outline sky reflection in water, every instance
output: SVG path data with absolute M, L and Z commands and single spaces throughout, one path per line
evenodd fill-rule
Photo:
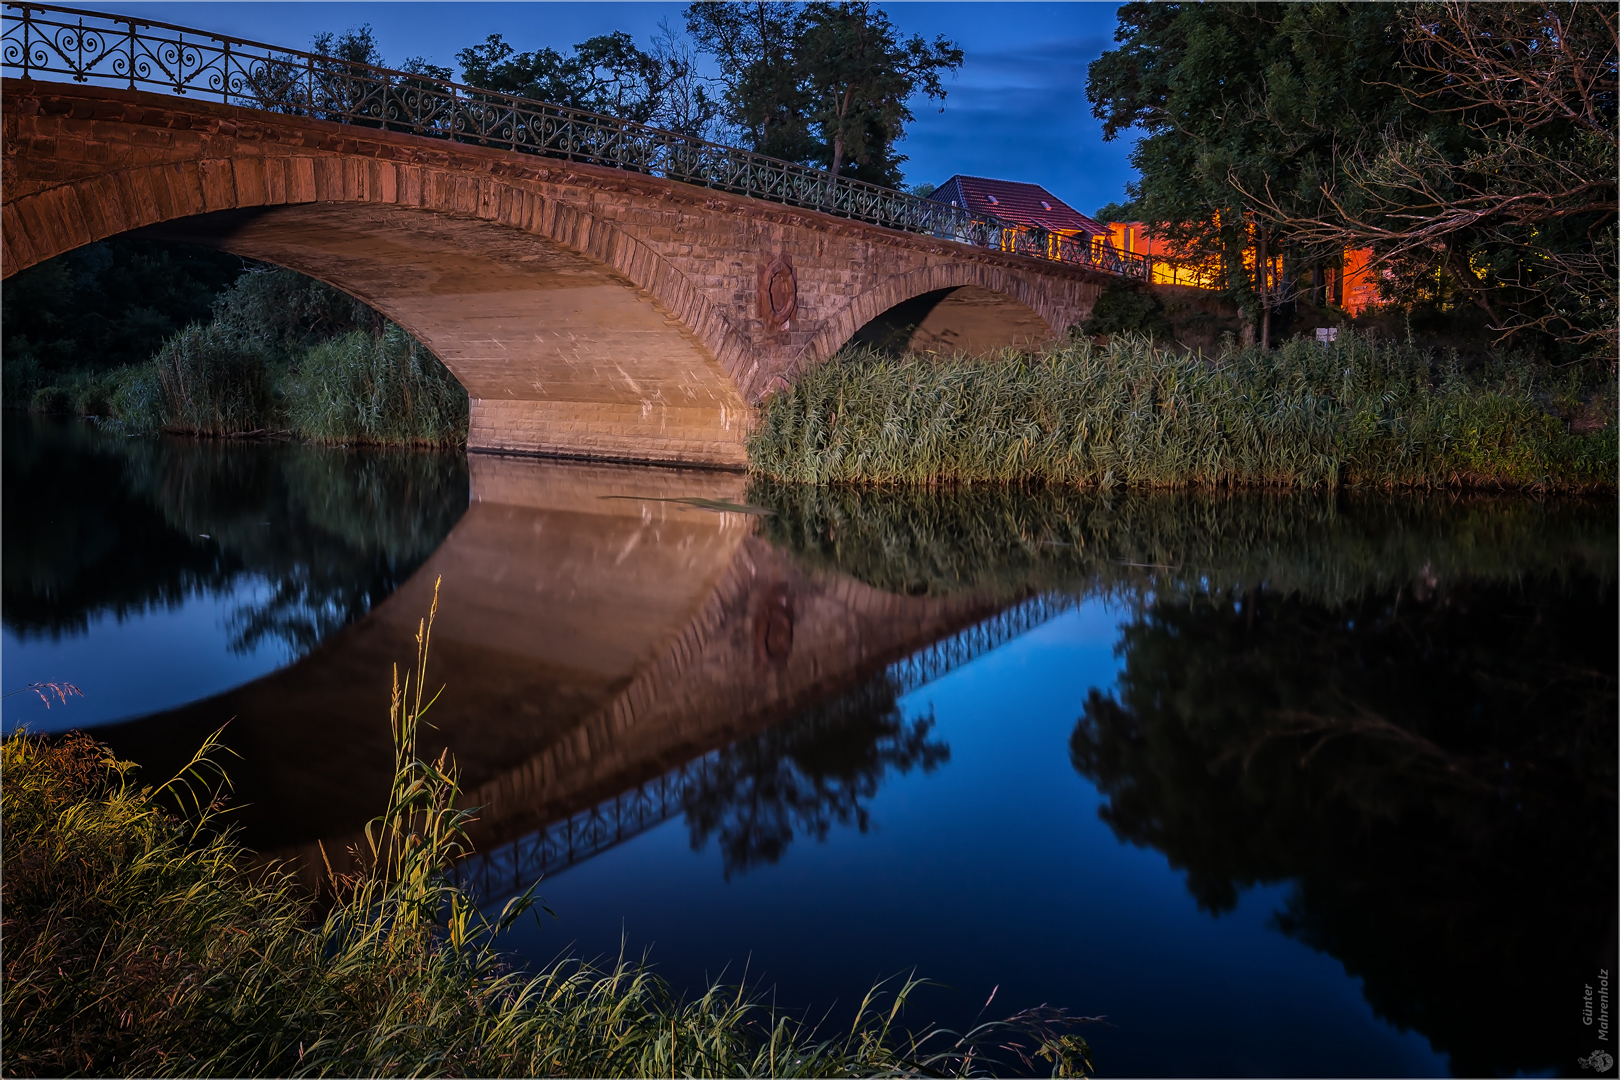
M 66 682 L 78 686 L 84 696 L 63 703 L 52 695 L 50 706 L 33 693 L 22 693 L 4 703 L 4 724 L 7 731 L 24 724 L 30 731 L 51 733 L 97 725 L 170 708 L 241 685 L 287 664 L 297 654 L 287 641 L 269 637 L 250 649 L 242 649 L 229 630 L 241 610 L 266 604 L 274 591 L 264 579 L 242 574 L 217 591 L 194 588 L 176 605 L 156 604 L 144 610 L 121 613 L 99 611 L 89 617 L 87 627 L 55 634 L 20 635 L 8 625 L 0 633 L 4 651 L 1 681 L 9 692 L 31 682 Z

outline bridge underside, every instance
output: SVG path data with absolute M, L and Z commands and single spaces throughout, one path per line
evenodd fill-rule
M 718 361 L 661 303 L 611 270 L 542 237 L 513 230 L 491 222 L 379 205 L 314 203 L 206 214 L 151 227 L 136 235 L 216 248 L 291 269 L 329 283 L 364 301 L 410 331 L 443 361 L 468 390 L 471 404 L 470 449 L 744 467 L 749 407 Z
M 1010 297 L 975 285 L 929 291 L 897 304 L 858 330 L 850 344 L 868 346 L 881 352 L 898 355 L 910 352 L 946 355 L 958 353 L 981 355 L 1001 348 L 1034 346 L 1052 339 L 1052 328 L 1032 309 Z

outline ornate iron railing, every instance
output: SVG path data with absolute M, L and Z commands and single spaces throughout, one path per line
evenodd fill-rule
M 416 72 L 394 70 L 168 24 L 51 5 L 7 3 L 1 18 L 0 67 L 10 77 L 65 75 L 77 82 L 214 98 L 228 104 L 608 166 L 783 204 L 816 210 L 893 229 L 1134 277 L 1149 276 L 1145 259 L 1092 240 L 1030 228 L 894 190 L 685 135 L 596 114 L 463 85 Z
M 459 881 L 485 903 L 517 894 L 546 875 L 555 874 L 625 842 L 683 812 L 689 791 L 700 789 L 719 759 L 720 751 L 714 751 L 675 768 L 657 778 L 487 852 L 474 854 L 458 866 Z M 888 667 L 887 676 L 895 682 L 897 695 L 908 694 L 1039 626 L 1077 605 L 1075 598 L 1056 594 L 1040 595 L 1013 606 Z

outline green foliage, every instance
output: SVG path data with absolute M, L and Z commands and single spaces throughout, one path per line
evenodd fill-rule
M 149 433 L 161 430 L 165 415 L 163 388 L 155 362 L 123 368 L 116 373 L 114 389 L 109 402 L 108 414 L 116 418 L 127 430 L 137 433 Z
M 1084 334 L 1092 336 L 1131 333 L 1162 339 L 1170 333 L 1170 324 L 1164 316 L 1164 306 L 1150 287 L 1137 282 L 1119 279 L 1104 288 L 1082 328 Z
M 942 101 L 946 95 L 940 76 L 961 67 L 962 49 L 939 35 L 931 43 L 918 35 L 903 40 L 883 12 L 864 2 L 811 2 L 800 7 L 736 0 L 732 2 L 690 4 L 686 10 L 687 29 L 702 49 L 715 57 L 725 86 L 725 119 L 753 150 L 783 159 L 827 167 L 834 173 L 889 186 L 900 185 L 902 156 L 894 150 L 912 116 L 908 103 L 917 92 Z
M 725 87 L 723 117 L 738 140 L 757 152 L 788 161 L 803 162 L 817 160 L 821 149 L 812 135 L 808 118 L 808 97 L 798 71 L 796 10 L 788 5 L 759 0 L 739 2 L 692 3 L 684 10 L 687 30 L 700 49 L 713 56 Z
M 1129 187 L 1132 212 L 1189 253 L 1221 260 L 1228 293 L 1253 314 L 1287 297 L 1311 271 L 1336 266 L 1344 247 L 1370 248 L 1381 257 L 1383 299 L 1408 308 L 1478 306 L 1499 336 L 1563 361 L 1588 353 L 1613 359 L 1616 291 L 1616 55 L 1614 14 L 1601 4 L 1499 4 L 1309 3 L 1200 5 L 1129 3 L 1119 9 L 1118 46 L 1090 65 L 1088 94 L 1108 140 L 1134 128 L 1144 133 L 1131 157 L 1142 178 Z M 1287 257 L 1281 297 L 1262 297 L 1243 251 L 1258 242 Z
M 235 435 L 265 430 L 275 425 L 276 413 L 268 353 L 254 341 L 246 340 L 217 323 L 191 325 L 166 342 L 153 361 L 162 393 L 164 427 L 204 435 Z
M 963 50 L 940 35 L 932 43 L 916 35 L 902 41 L 885 13 L 865 2 L 810 2 L 799 16 L 796 53 L 808 99 L 808 118 L 829 152 L 826 160 L 835 179 L 848 163 L 854 177 L 887 186 L 899 186 L 903 157 L 893 149 L 913 115 L 906 102 L 917 93 L 942 101 L 946 95 L 940 73 L 956 71 L 963 62 Z
M 416 732 L 432 701 L 423 695 L 432 615 L 418 633 L 418 662 L 401 686 L 396 673 L 390 718 L 395 741 L 395 774 L 385 812 L 368 826 L 356 873 L 327 876 L 328 907 L 315 921 L 292 876 L 277 868 L 250 872 L 247 854 L 218 825 L 218 789 L 207 790 L 210 742 L 178 779 L 156 790 L 134 787 L 131 764 L 112 760 L 82 735 L 54 744 L 16 734 L 1 744 L 4 861 L 4 984 L 8 1071 L 23 1075 L 515 1075 L 519 1076 L 970 1075 L 1005 1067 L 995 1049 L 1043 1058 L 1062 1076 L 1088 1072 L 1089 1050 L 1062 1012 L 1044 1008 L 958 1035 L 933 1028 L 913 1037 L 897 1021 L 916 980 L 905 981 L 885 1007 L 875 987 L 845 1033 L 832 1037 L 768 1008 L 743 988 L 715 985 L 696 1000 L 682 1000 L 646 968 L 621 960 L 606 971 L 564 958 L 532 974 L 511 969 L 493 946 L 501 933 L 539 902 L 527 892 L 490 921 L 449 876 L 454 860 L 469 850 L 454 765 L 416 759 Z
M 388 321 L 362 301 L 317 280 L 282 268 L 264 267 L 246 272 L 218 296 L 212 307 L 212 321 L 226 333 L 265 351 L 266 355 L 281 363 L 293 363 L 301 354 L 326 340 L 358 330 L 380 335 Z
M 13 275 L 0 290 L 0 323 L 3 327 L 4 391 L 9 403 L 25 402 L 36 389 L 80 370 L 99 371 L 147 361 L 163 341 L 188 324 L 207 318 L 215 295 L 241 274 L 246 264 L 240 258 L 212 251 L 117 238 L 82 247 Z
M 919 358 L 891 359 L 868 353 L 845 352 L 768 401 L 750 448 L 752 468 L 761 475 L 802 483 L 1047 483 L 1082 486 L 1202 487 L 1473 486 L 1525 489 L 1614 489 L 1618 428 L 1612 416 L 1600 430 L 1577 434 L 1549 409 L 1547 375 L 1512 363 L 1467 374 L 1410 346 L 1377 343 L 1347 334 L 1330 346 L 1295 339 L 1277 350 L 1231 350 L 1216 359 L 1158 351 L 1145 339 L 1117 337 L 1104 349 L 1084 341 L 1041 355 L 1009 354 L 997 361 Z
M 216 436 L 279 432 L 325 442 L 454 446 L 464 444 L 468 421 L 467 394 L 441 362 L 403 330 L 351 295 L 291 271 L 268 268 L 245 272 L 213 301 L 211 322 L 193 324 L 170 338 L 150 362 L 98 374 L 78 374 L 46 386 L 34 361 L 24 357 L 13 378 L 18 387 L 26 386 L 33 411 L 109 415 L 131 432 L 165 431 Z
M 354 330 L 316 346 L 301 357 L 296 370 L 285 380 L 286 411 L 290 427 L 302 436 L 319 441 L 430 445 L 456 445 L 464 440 L 468 422 L 468 398 L 464 389 L 436 357 L 398 326 L 390 324 L 380 336 Z
M 1106 224 L 1117 222 L 1133 221 L 1140 220 L 1134 207 L 1116 202 L 1111 202 L 1098 209 L 1092 216 L 1098 222 Z
M 719 107 L 711 98 L 684 44 L 665 27 L 653 40 L 651 53 L 638 47 L 630 35 L 621 31 L 595 36 L 575 45 L 569 57 L 547 47 L 520 54 L 498 34 L 456 53 L 465 81 L 470 85 L 655 126 L 700 137 L 706 135 Z

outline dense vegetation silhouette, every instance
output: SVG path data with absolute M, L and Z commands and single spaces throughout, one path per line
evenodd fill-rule
M 928 773 L 949 761 L 950 747 L 933 736 L 933 717 L 906 718 L 898 707 L 899 685 L 887 671 L 851 691 L 814 706 L 796 718 L 722 749 L 685 797 L 684 808 L 693 850 L 702 850 L 712 837 L 718 844 L 726 877 L 779 861 L 796 836 L 824 840 L 834 825 L 866 831 L 873 825 L 868 805 L 890 774 L 904 775 L 919 767 Z
M 1261 883 L 1294 882 L 1289 902 L 1273 917 L 1279 930 L 1342 961 L 1380 1017 L 1427 1036 L 1459 1075 L 1497 1075 L 1569 1067 L 1581 1048 L 1577 998 L 1612 946 L 1616 903 L 1616 592 L 1613 577 L 1582 572 L 1440 579 L 1429 569 L 1403 584 L 1332 604 L 1263 588 L 1156 599 L 1126 627 L 1119 647 L 1126 662 L 1114 693 L 1093 691 L 1070 741 L 1073 765 L 1108 797 L 1101 814 L 1122 840 L 1157 849 L 1186 874 L 1189 892 L 1211 914 L 1232 910 L 1242 889 Z
M 337 450 L 295 445 L 125 438 L 103 432 L 88 422 L 9 415 L 4 422 L 3 511 L 12 524 L 4 534 L 3 596 L 6 626 L 23 636 L 83 633 L 93 618 L 107 612 L 121 619 L 156 606 L 177 606 L 191 593 L 224 591 L 245 574 L 268 583 L 270 594 L 235 611 L 230 629 L 233 647 L 246 652 L 276 638 L 301 655 L 333 630 L 364 615 L 413 573 L 466 511 L 468 484 L 465 459 L 458 455 Z

